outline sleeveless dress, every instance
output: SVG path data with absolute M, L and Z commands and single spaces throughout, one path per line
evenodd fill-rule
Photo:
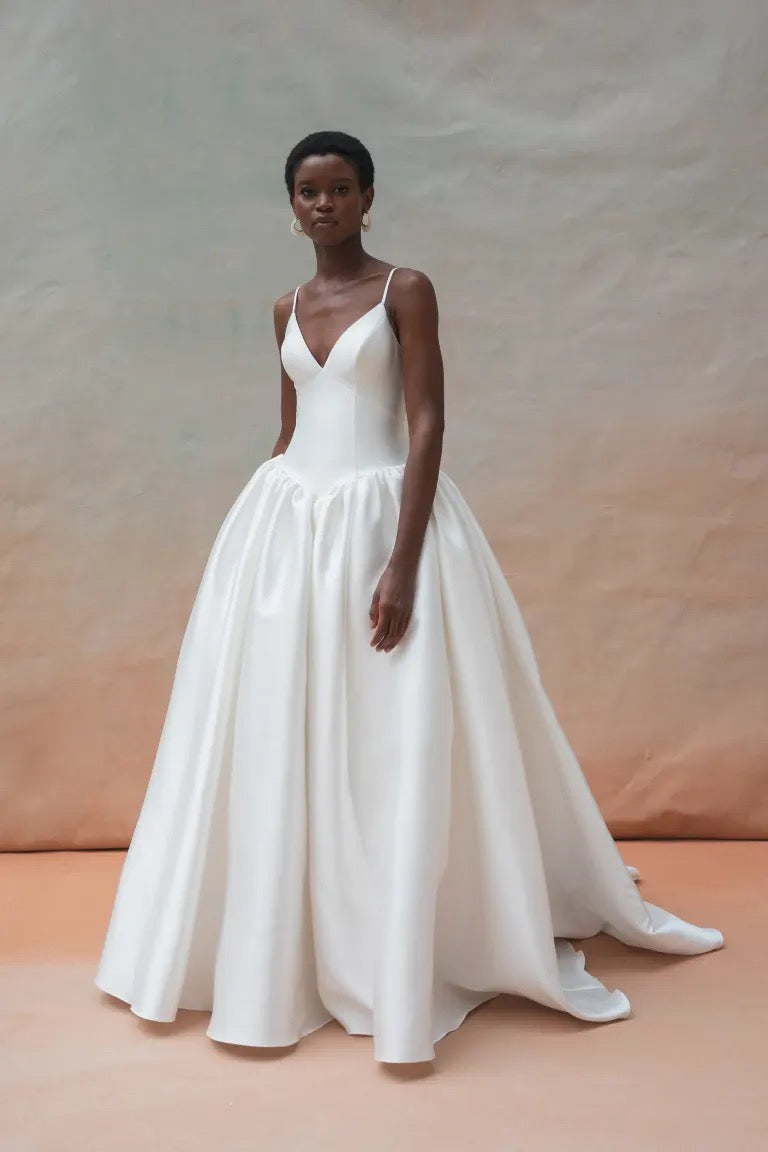
M 123 868 L 95 982 L 146 1020 L 173 1021 L 179 1008 L 211 1011 L 207 1036 L 229 1044 L 286 1046 L 335 1018 L 349 1033 L 372 1035 L 376 1061 L 429 1061 L 436 1041 L 459 1025 L 470 1010 L 501 992 L 517 994 L 591 1022 L 612 1021 L 630 1014 L 628 999 L 585 972 L 584 956 L 567 941 L 606 932 L 625 943 L 668 953 L 697 954 L 722 947 L 720 931 L 694 926 L 643 900 L 611 837 L 544 689 L 521 613 L 482 530 L 454 483 L 442 470 L 419 562 L 414 610 L 406 635 L 390 654 L 370 648 L 369 603 L 394 543 L 407 450 L 400 349 L 384 306 L 393 268 L 380 301 L 344 330 L 322 366 L 305 343 L 296 315 L 296 292 L 280 355 L 297 393 L 297 422 L 289 448 L 258 467 L 224 520 L 208 559 L 185 632 L 154 766 Z

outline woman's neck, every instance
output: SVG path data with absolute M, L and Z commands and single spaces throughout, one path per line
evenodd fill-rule
M 316 246 L 316 259 L 317 263 L 316 278 L 330 284 L 348 282 L 358 279 L 368 266 L 373 262 L 373 258 L 363 249 L 360 236 L 357 234 L 338 245 L 332 247 Z

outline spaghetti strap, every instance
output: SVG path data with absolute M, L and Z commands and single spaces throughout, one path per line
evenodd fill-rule
M 297 297 L 300 285 L 296 289 L 294 293 L 293 301 L 292 314 L 295 314 Z
M 383 295 L 381 301 L 382 304 L 385 303 L 387 293 L 389 286 L 393 273 L 397 270 L 397 266 L 392 268 L 387 279 Z

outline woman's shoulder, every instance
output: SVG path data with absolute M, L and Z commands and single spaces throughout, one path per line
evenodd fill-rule
M 282 313 L 287 309 L 289 313 L 292 309 L 294 296 L 297 288 L 293 288 L 276 299 L 273 305 L 273 311 L 275 314 Z
M 388 293 L 388 299 L 396 308 L 400 307 L 419 310 L 434 307 L 436 303 L 436 294 L 432 279 L 422 270 L 406 266 L 395 265 L 391 278 Z
M 273 318 L 276 336 L 279 343 L 282 343 L 289 317 L 293 309 L 293 302 L 296 289 L 294 288 L 281 296 L 273 303 Z
M 423 271 L 419 269 L 402 265 L 391 265 L 392 276 L 391 281 L 391 286 L 394 286 L 396 282 L 400 285 L 404 285 L 408 288 L 421 288 L 432 283 L 428 275 Z

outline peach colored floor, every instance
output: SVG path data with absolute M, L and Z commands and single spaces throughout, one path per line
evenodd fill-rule
M 604 1026 L 588 1025 L 513 997 L 500 997 L 474 1012 L 460 1029 L 439 1043 L 434 1064 L 391 1069 L 373 1062 L 370 1038 L 349 1037 L 333 1023 L 290 1049 L 268 1054 L 216 1044 L 205 1036 L 208 1015 L 182 1011 L 173 1025 L 143 1023 L 119 1002 L 97 991 L 92 981 L 123 852 L 0 854 L 0 1152 L 198 1152 L 433 1152 L 768 1152 L 768 842 L 642 842 L 620 845 L 625 859 L 641 868 L 643 895 L 695 921 L 723 928 L 728 942 L 723 952 L 684 960 L 637 952 L 603 937 L 584 943 L 590 966 L 606 984 L 623 988 L 633 1003 L 632 1019 Z

